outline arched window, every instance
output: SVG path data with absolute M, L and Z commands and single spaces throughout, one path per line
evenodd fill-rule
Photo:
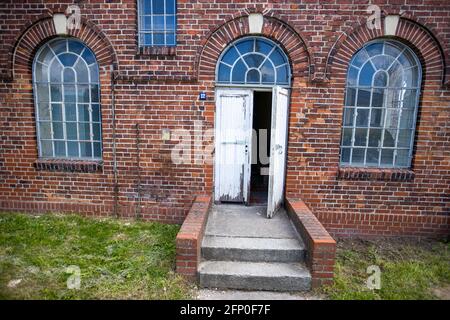
M 413 146 L 421 79 L 421 69 L 419 60 L 410 48 L 399 42 L 391 40 L 377 40 L 367 44 L 353 56 L 348 70 L 342 132 L 340 164 L 345 166 L 394 167 L 404 168 L 410 166 Z
M 259 85 L 290 85 L 290 80 L 291 76 L 289 62 L 283 50 L 275 43 L 269 39 L 258 37 L 247 37 L 236 41 L 232 44 L 224 51 L 219 59 L 216 74 L 216 82 L 220 84 L 236 84 Z
M 33 65 L 33 82 L 35 98 L 39 157 L 47 158 L 101 159 L 101 120 L 99 94 L 99 72 L 96 59 L 92 51 L 80 41 L 73 39 L 55 39 L 44 45 L 37 53 Z

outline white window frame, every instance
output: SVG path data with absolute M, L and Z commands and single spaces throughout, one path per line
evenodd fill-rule
M 342 119 L 341 135 L 340 154 L 340 167 L 359 167 L 382 168 L 410 168 L 412 160 L 413 154 L 414 141 L 419 103 L 422 75 L 422 71 L 421 64 L 416 54 L 407 45 L 396 40 L 388 39 L 377 39 L 367 43 L 356 53 L 352 57 L 346 79 L 346 86 Z M 407 51 L 414 61 L 412 68 L 417 67 L 417 81 L 415 86 L 407 87 L 389 87 L 389 77 L 388 73 L 386 86 L 380 87 L 374 86 L 375 74 L 381 71 L 376 69 L 373 77 L 371 86 L 360 86 L 358 82 L 362 67 L 358 70 L 357 82 L 354 86 L 350 86 L 348 81 L 349 79 L 350 68 L 355 58 L 359 52 L 374 43 L 387 43 L 395 44 L 402 49 L 400 53 L 392 64 L 402 55 Z M 388 92 L 394 90 L 396 94 L 404 96 L 407 90 L 415 90 L 415 106 L 398 107 L 398 117 L 396 126 L 388 128 L 396 131 L 395 139 L 393 147 L 386 147 L 383 145 L 384 141 L 384 133 L 388 129 L 387 122 L 387 110 L 393 110 L 394 108 L 389 108 L 387 102 Z M 400 119 L 402 119 L 402 111 L 407 108 L 414 108 L 410 139 L 408 147 L 398 147 L 400 130 L 405 130 L 400 128 Z M 372 103 L 372 98 L 374 89 L 383 89 L 382 113 L 382 127 L 371 127 Z M 369 134 L 371 129 L 381 129 L 381 146 L 375 147 L 369 146 Z M 361 89 L 370 90 L 370 102 L 368 107 L 358 106 L 358 94 Z M 368 109 L 368 121 L 366 127 L 358 127 L 356 123 L 359 109 Z M 355 134 L 357 128 L 366 129 L 365 146 L 355 146 Z M 378 164 L 367 163 L 367 151 L 372 148 L 378 149 Z M 408 150 L 408 158 L 406 165 L 396 165 L 398 150 Z M 356 149 L 364 149 L 364 155 L 363 162 L 352 163 L 353 151 Z M 382 154 L 382 150 L 393 150 L 392 163 L 388 164 L 381 163 Z M 353 117 L 351 126 L 345 126 L 345 118 L 346 110 L 353 109 Z M 354 106 L 347 106 L 347 96 L 350 89 L 355 89 Z M 344 129 L 351 129 L 352 133 L 350 145 L 344 145 Z M 349 162 L 343 162 L 343 149 L 350 149 Z M 385 46 L 383 44 L 383 50 L 382 54 L 384 55 Z

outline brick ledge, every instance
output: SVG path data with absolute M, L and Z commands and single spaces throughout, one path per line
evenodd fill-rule
M 408 169 L 390 168 L 379 168 L 345 167 L 340 167 L 337 174 L 337 178 L 341 180 L 352 180 L 375 181 L 410 181 L 415 178 L 415 174 L 412 170 Z
M 57 159 L 37 159 L 34 164 L 37 171 L 43 171 L 66 172 L 74 172 L 89 173 L 98 172 L 102 171 L 103 167 L 103 160 L 79 160 Z
M 317 218 L 302 200 L 298 199 L 286 199 L 286 207 L 289 217 L 300 234 L 307 248 L 306 263 L 311 272 L 312 280 L 312 287 L 315 288 L 333 283 L 336 248 L 336 241 L 330 235 Z
M 207 220 L 212 197 L 209 195 L 198 195 L 195 199 L 176 237 L 176 272 L 188 279 L 195 281 L 197 277 L 197 271 L 201 256 L 201 245 Z

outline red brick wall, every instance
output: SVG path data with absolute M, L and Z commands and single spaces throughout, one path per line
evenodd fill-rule
M 450 4 L 444 1 L 371 1 L 380 5 L 384 14 L 402 14 L 397 35 L 415 49 L 423 63 L 423 83 L 411 174 L 404 174 L 409 178 L 396 179 L 396 172 L 372 179 L 364 172 L 352 173 L 350 179 L 338 168 L 341 119 L 346 68 L 351 56 L 361 44 L 383 34 L 365 29 L 368 1 L 263 1 L 196 1 L 178 0 L 178 46 L 167 54 L 137 50 L 136 0 L 87 0 L 78 2 L 83 19 L 82 30 L 73 34 L 87 43 L 97 55 L 101 69 L 101 93 L 103 129 L 103 164 L 94 170 L 88 169 L 89 164 L 74 172 L 63 172 L 36 165 L 37 155 L 35 122 L 31 80 L 31 63 L 38 46 L 55 35 L 50 22 L 53 13 L 63 12 L 72 1 L 51 2 L 45 1 L 9 1 L 0 3 L 0 78 L 0 208 L 22 210 L 48 210 L 77 211 L 87 214 L 112 214 L 115 205 L 112 145 L 112 106 L 110 65 L 116 65 L 115 103 L 116 109 L 118 177 L 119 188 L 117 206 L 119 216 L 132 216 L 139 212 L 146 218 L 170 222 L 182 222 L 196 194 L 212 192 L 213 179 L 212 166 L 199 163 L 176 165 L 171 162 L 171 150 L 176 141 L 161 141 L 162 128 L 193 130 L 195 121 L 203 121 L 205 129 L 214 127 L 214 68 L 217 57 L 228 42 L 245 34 L 248 28 L 245 16 L 250 12 L 262 12 L 265 16 L 263 34 L 281 43 L 290 58 L 294 77 L 289 128 L 287 195 L 294 198 L 302 198 L 332 234 L 342 236 L 358 234 L 371 235 L 444 235 L 449 233 L 450 138 L 449 123 L 450 93 L 448 89 L 449 78 Z M 135 124 L 140 124 L 141 209 L 137 210 L 138 183 Z M 207 92 L 207 101 L 198 101 L 199 91 Z

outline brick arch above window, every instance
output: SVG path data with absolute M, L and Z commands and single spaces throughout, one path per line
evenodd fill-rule
M 354 54 L 368 42 L 378 38 L 391 37 L 405 43 L 416 53 L 421 63 L 423 70 L 423 80 L 428 82 L 432 81 L 436 81 L 441 85 L 450 86 L 450 61 L 448 49 L 442 46 L 438 38 L 422 25 L 414 21 L 404 17 L 400 17 L 394 35 L 385 35 L 385 19 L 382 20 L 381 29 L 369 29 L 366 24 L 366 21 L 361 21 L 346 32 L 342 34 L 334 44 L 328 55 L 326 66 L 326 71 L 327 77 L 345 78 L 350 61 Z
M 52 15 L 44 15 L 26 25 L 15 41 L 10 51 L 9 68 L 10 72 L 9 79 L 14 80 L 18 73 L 30 73 L 34 56 L 38 49 L 46 42 L 51 39 L 62 35 L 57 33 Z M 76 29 L 70 30 L 64 36 L 73 37 L 79 39 L 92 49 L 96 57 L 100 67 L 106 67 L 112 65 L 117 66 L 117 58 L 112 45 L 109 41 L 104 33 L 93 23 L 81 16 L 80 28 Z
M 219 27 L 211 31 L 203 41 L 197 54 L 196 65 L 197 75 L 198 79 L 214 81 L 217 62 L 222 52 L 229 44 L 242 37 L 252 35 L 257 35 L 266 37 L 278 43 L 282 48 L 289 58 L 293 77 L 302 77 L 314 79 L 314 74 L 315 66 L 313 62 L 314 58 L 309 50 L 307 45 L 298 32 L 286 23 L 273 16 L 263 16 L 263 24 L 261 33 L 255 34 L 249 32 L 248 13 L 245 15 L 231 18 Z

